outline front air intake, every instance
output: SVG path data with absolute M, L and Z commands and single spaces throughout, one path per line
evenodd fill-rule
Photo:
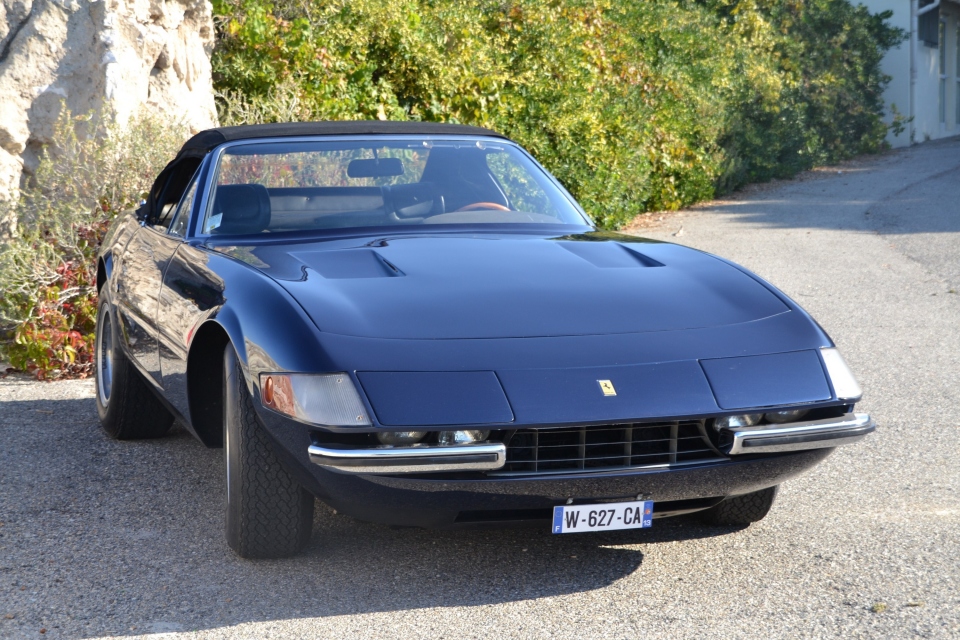
M 548 429 L 519 429 L 506 440 L 507 458 L 505 466 L 497 474 L 530 474 L 623 469 L 695 462 L 725 460 L 709 444 L 702 434 L 702 421 L 690 420 L 677 422 L 635 423 Z

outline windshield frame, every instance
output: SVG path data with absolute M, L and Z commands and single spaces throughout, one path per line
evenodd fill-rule
M 234 140 L 217 146 L 207 157 L 207 172 L 201 207 L 194 207 L 189 238 L 203 242 L 210 240 L 217 242 L 222 238 L 267 239 L 271 237 L 291 239 L 300 235 L 314 237 L 353 235 L 381 235 L 385 232 L 395 234 L 413 231 L 420 233 L 437 231 L 454 232 L 460 229 L 466 232 L 476 232 L 478 228 L 489 230 L 516 229 L 533 227 L 547 229 L 596 228 L 595 223 L 564 186 L 528 152 L 521 146 L 511 140 L 494 136 L 387 134 L 353 134 L 341 135 L 282 136 Z M 378 139 L 388 140 L 481 142 L 512 147 L 528 158 L 582 218 L 582 224 L 560 222 L 556 224 L 494 223 L 473 224 L 467 223 L 424 224 L 407 227 L 397 226 L 362 226 L 325 229 L 309 229 L 271 234 L 233 235 L 202 233 L 202 224 L 213 205 L 212 193 L 219 179 L 222 158 L 232 147 L 283 143 L 364 141 Z

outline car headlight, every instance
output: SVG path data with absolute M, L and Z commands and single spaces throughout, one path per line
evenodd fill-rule
M 464 430 L 460 431 L 444 431 L 439 433 L 437 442 L 441 445 L 458 445 L 475 443 L 485 441 L 489 436 L 491 432 L 483 430 Z
M 810 411 L 807 409 L 793 409 L 795 410 L 790 410 L 771 412 L 764 414 L 766 421 L 771 423 L 780 424 L 792 422 L 796 421 L 805 416 Z
M 261 399 L 264 406 L 278 412 L 310 424 L 337 426 L 370 426 L 371 422 L 358 393 L 350 377 L 345 372 L 331 374 L 260 374 Z
M 836 395 L 838 399 L 847 400 L 854 402 L 858 401 L 862 396 L 862 390 L 850 369 L 839 352 L 836 348 L 821 348 L 821 354 Z
M 756 425 L 760 422 L 764 414 L 743 414 L 741 415 L 727 416 L 716 419 L 714 425 L 715 429 L 748 427 Z
M 428 431 L 391 431 L 389 432 L 381 432 L 377 433 L 377 438 L 382 444 L 394 446 L 403 445 L 411 445 L 417 443 L 427 435 Z

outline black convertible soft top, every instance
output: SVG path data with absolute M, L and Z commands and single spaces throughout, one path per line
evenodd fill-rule
M 188 140 L 177 155 L 177 159 L 188 157 L 201 157 L 220 144 L 230 141 L 261 138 L 320 135 L 353 135 L 374 134 L 475 135 L 494 136 L 502 138 L 507 137 L 486 128 L 463 125 L 427 122 L 401 121 L 339 121 L 278 123 L 224 127 L 210 129 L 199 132 Z

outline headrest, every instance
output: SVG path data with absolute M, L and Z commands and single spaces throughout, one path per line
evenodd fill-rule
M 269 226 L 271 218 L 271 205 L 268 190 L 261 184 L 240 184 L 238 185 L 222 185 L 217 187 L 214 205 L 214 215 L 221 215 L 220 225 L 212 232 L 218 234 L 247 234 L 260 233 Z
M 400 218 L 425 217 L 444 213 L 444 198 L 438 193 L 434 184 L 429 182 L 418 182 L 420 183 L 399 184 L 383 187 L 384 198 L 388 206 L 388 212 L 391 208 Z

